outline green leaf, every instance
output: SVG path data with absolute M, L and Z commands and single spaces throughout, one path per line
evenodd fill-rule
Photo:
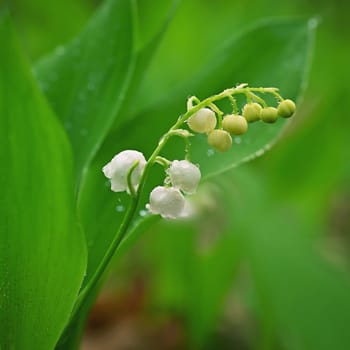
M 134 16 L 135 6 L 134 1 L 126 0 L 108 0 L 98 11 L 81 34 L 67 46 L 58 47 L 54 53 L 37 64 L 36 72 L 42 88 L 56 113 L 60 116 L 71 141 L 76 162 L 76 175 L 79 181 L 85 168 L 96 152 L 112 124 L 121 106 L 133 72 L 135 63 L 134 48 L 134 40 L 135 32 Z
M 5 15 L 0 20 L 0 40 L 1 44 L 0 67 L 0 136 L 2 144 L 0 151 L 0 160 L 3 165 L 0 177 L 0 184 L 2 191 L 0 202 L 0 295 L 0 347 L 4 350 L 9 349 L 24 350 L 31 349 L 46 350 L 53 349 L 68 320 L 85 272 L 86 259 L 85 242 L 76 222 L 73 177 L 73 166 L 71 150 L 67 137 L 35 83 L 19 48 L 9 17 Z

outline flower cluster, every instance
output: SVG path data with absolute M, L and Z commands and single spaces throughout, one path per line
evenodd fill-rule
M 194 194 L 201 178 L 199 167 L 186 160 L 174 160 L 166 171 L 168 175 L 165 182 L 172 186 L 159 186 L 154 189 L 153 190 L 150 195 L 150 202 L 146 206 L 149 211 L 154 214 L 159 214 L 164 218 L 174 219 L 189 216 L 189 207 L 188 203 L 185 199 L 183 193 L 190 194 Z
M 207 98 L 201 101 L 194 96 L 190 97 L 187 102 L 187 112 L 179 117 L 177 121 L 161 139 L 147 162 L 142 153 L 134 150 L 128 150 L 120 152 L 102 169 L 104 174 L 111 181 L 111 190 L 115 192 L 127 191 L 133 198 L 134 208 L 136 208 L 149 168 L 156 163 L 161 164 L 165 169 L 165 179 L 163 185 L 155 187 L 150 193 L 149 202 L 146 206 L 150 213 L 160 215 L 164 218 L 173 219 L 184 217 L 188 215 L 188 203 L 184 195 L 194 194 L 201 178 L 201 173 L 198 166 L 190 162 L 190 145 L 189 138 L 195 135 L 182 128 L 185 123 L 193 133 L 206 134 L 209 145 L 219 152 L 226 152 L 232 145 L 232 135 L 244 135 L 248 130 L 248 124 L 259 121 L 267 123 L 275 123 L 279 117 L 288 118 L 294 114 L 296 106 L 292 100 L 283 98 L 276 88 L 252 88 L 243 83 L 236 87 L 225 90 L 218 94 Z M 186 160 L 169 160 L 160 156 L 161 150 L 172 136 L 178 136 L 185 140 L 186 150 Z M 229 100 L 232 106 L 232 112 L 226 114 L 214 103 L 226 98 Z M 279 101 L 277 107 L 269 106 L 260 94 L 270 94 Z M 239 94 L 244 95 L 247 102 L 239 109 L 235 96 Z M 135 209 L 129 215 L 134 215 Z
M 194 194 L 201 178 L 200 170 L 197 166 L 186 160 L 174 160 L 168 167 L 166 171 L 167 175 L 164 186 L 158 186 L 151 191 L 149 202 L 146 207 L 152 214 L 160 214 L 163 218 L 174 219 L 188 216 L 188 204 L 183 194 Z M 146 161 L 142 153 L 134 150 L 125 150 L 116 155 L 108 164 L 103 167 L 103 172 L 106 177 L 110 179 L 111 183 L 111 190 L 115 192 L 121 192 L 126 191 L 130 194 L 132 190 L 137 190 L 142 176 Z M 131 183 L 134 189 L 130 189 L 127 179 L 129 173 L 134 164 L 135 166 L 131 174 Z
M 201 100 L 192 95 L 187 101 L 187 110 L 184 114 L 180 115 L 168 131 L 163 135 L 147 160 L 141 152 L 134 150 L 126 150 L 115 155 L 111 161 L 103 167 L 102 171 L 110 181 L 112 191 L 119 192 L 126 191 L 131 197 L 128 208 L 123 217 L 122 222 L 96 273 L 92 277 L 88 287 L 93 288 L 97 283 L 104 269 L 112 258 L 113 254 L 123 241 L 128 232 L 132 233 L 132 225 L 136 230 L 138 220 L 134 221 L 151 167 L 157 163 L 165 168 L 165 178 L 163 184 L 154 188 L 149 195 L 149 202 L 146 206 L 150 214 L 155 214 L 167 219 L 176 219 L 190 216 L 194 212 L 185 196 L 194 194 L 201 179 L 201 173 L 198 166 L 191 162 L 190 144 L 190 138 L 195 136 L 186 127 L 195 133 L 206 134 L 209 144 L 218 151 L 225 152 L 231 147 L 232 143 L 231 135 L 241 135 L 247 132 L 248 124 L 260 120 L 267 123 L 274 123 L 279 116 L 285 118 L 291 117 L 295 110 L 295 103 L 291 100 L 284 100 L 276 88 L 256 88 L 250 87 L 246 84 L 241 84 Z M 181 137 L 185 143 L 185 160 L 176 160 L 170 161 L 162 156 L 163 149 L 172 137 Z M 232 113 L 226 115 L 215 103 L 227 98 L 232 104 Z M 264 98 L 264 94 L 270 94 L 279 101 L 277 108 L 268 106 Z M 240 94 L 246 97 L 246 103 L 240 111 L 235 96 Z

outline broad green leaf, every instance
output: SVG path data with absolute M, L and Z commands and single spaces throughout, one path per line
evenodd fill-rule
M 98 286 L 89 294 L 83 305 L 78 309 L 76 314 L 72 315 L 67 326 L 56 345 L 54 350 L 76 350 L 80 349 L 80 345 L 85 325 L 85 321 L 95 300 L 100 286 Z
M 232 219 L 235 224 L 231 229 L 239 234 L 244 248 L 243 253 L 250 269 L 259 299 L 264 320 L 271 325 L 286 349 L 305 350 L 347 349 L 350 341 L 350 334 L 347 328 L 350 321 L 350 282 L 348 276 L 325 258 L 321 252 L 325 251 L 327 247 L 322 247 L 321 242 L 312 242 L 309 237 L 313 235 L 308 230 L 309 226 L 301 222 L 286 205 L 282 209 L 280 201 L 276 202 L 268 195 L 268 189 L 262 179 L 251 172 L 238 172 L 238 174 L 220 179 L 227 197 L 227 203 L 232 214 Z
M 70 138 L 73 148 L 76 164 L 76 175 L 79 181 L 85 168 L 96 152 L 108 131 L 122 103 L 134 69 L 135 59 L 134 52 L 135 20 L 134 16 L 135 6 L 134 1 L 126 0 L 107 0 L 91 20 L 83 32 L 68 45 L 60 47 L 51 55 L 39 62 L 36 67 L 36 72 L 42 88 L 56 113 L 61 119 Z
M 0 258 L 0 349 L 5 350 L 9 349 L 24 350 L 30 349 L 45 350 L 53 349 L 68 320 L 85 272 L 86 256 L 85 241 L 77 225 L 74 195 L 72 154 L 67 137 L 33 79 L 28 65 L 24 59 L 20 50 L 8 15 L 4 15 L 0 20 L 0 40 L 1 44 L 0 67 L 0 136 L 2 144 L 0 151 L 0 160 L 3 165 L 0 177 L 0 184 L 2 191 L 0 202 Z

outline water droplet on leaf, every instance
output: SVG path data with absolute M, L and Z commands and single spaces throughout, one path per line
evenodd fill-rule
M 116 211 L 119 212 L 123 212 L 125 209 L 126 208 L 122 205 L 117 205 L 116 207 Z
M 216 152 L 212 149 L 208 149 L 207 152 L 207 156 L 210 157 L 214 155 L 215 153 Z

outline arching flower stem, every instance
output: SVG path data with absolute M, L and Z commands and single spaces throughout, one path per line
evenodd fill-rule
M 128 188 L 130 193 L 133 198 L 136 197 L 136 193 L 135 188 L 132 183 L 132 175 L 134 171 L 138 165 L 139 164 L 139 160 L 136 160 L 132 165 L 128 171 L 127 176 L 127 182 Z

